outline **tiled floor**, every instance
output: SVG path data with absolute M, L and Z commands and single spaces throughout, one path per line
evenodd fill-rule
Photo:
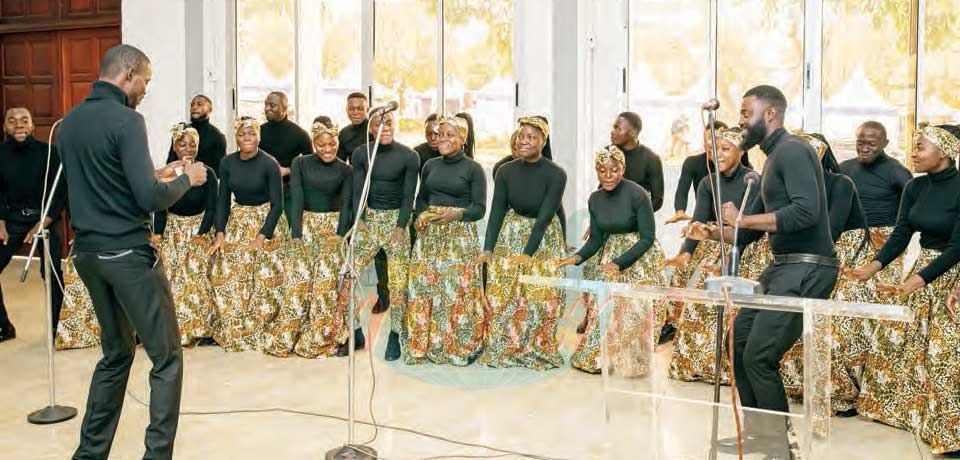
M 605 425 L 601 379 L 568 368 L 541 374 L 519 370 L 504 371 L 473 367 L 465 369 L 402 366 L 381 361 L 383 340 L 378 341 L 373 368 L 376 372 L 375 416 L 380 424 L 417 430 L 454 440 L 548 457 L 568 459 L 645 459 L 658 458 L 649 446 L 656 441 L 669 450 L 660 459 L 708 458 L 702 447 L 706 410 L 671 404 L 661 405 L 662 425 L 678 428 L 656 439 L 645 428 L 649 421 L 638 415 L 638 402 L 618 395 L 607 398 L 611 416 Z M 281 408 L 320 413 L 336 418 L 346 414 L 346 359 L 313 360 L 272 358 L 256 353 L 225 353 L 214 347 L 185 350 L 186 369 L 176 459 L 232 460 L 251 459 L 319 459 L 331 447 L 344 442 L 346 427 L 339 419 L 277 412 L 221 415 L 195 415 L 188 412 Z M 67 459 L 77 444 L 80 417 L 52 427 L 27 424 L 26 414 L 47 404 L 45 350 L 42 340 L 42 287 L 35 275 L 24 285 L 17 284 L 16 261 L 1 275 L 5 299 L 19 333 L 18 339 L 0 344 L 0 460 Z M 911 434 L 862 419 L 834 419 L 829 459 L 935 459 Z M 142 454 L 143 431 L 147 421 L 147 410 L 132 397 L 147 400 L 149 359 L 140 351 L 134 365 L 127 400 L 110 459 L 138 459 Z M 373 444 L 385 460 L 403 460 L 440 456 L 497 455 L 505 452 L 461 445 L 399 430 L 381 428 Z M 89 379 L 100 350 L 89 349 L 56 352 L 58 402 L 83 410 Z M 362 420 L 369 420 L 370 354 L 358 354 L 358 414 Z M 579 313 L 567 316 L 562 337 L 566 353 L 571 351 L 576 336 L 571 333 Z M 677 384 L 680 390 L 709 395 L 710 387 L 700 384 Z M 360 426 L 357 437 L 364 441 L 374 435 L 372 428 Z

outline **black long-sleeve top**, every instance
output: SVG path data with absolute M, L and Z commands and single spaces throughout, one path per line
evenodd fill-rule
M 677 188 L 674 199 L 674 207 L 676 211 L 686 211 L 688 203 L 689 191 L 693 187 L 697 200 L 699 200 L 698 191 L 699 184 L 708 173 L 707 158 L 706 152 L 700 154 L 689 156 L 685 159 L 681 167 L 680 175 Z
M 704 176 L 697 187 L 696 201 L 692 217 L 693 221 L 703 223 L 720 221 L 715 214 L 714 195 L 712 185 L 715 176 L 708 177 Z M 729 176 L 720 175 L 720 193 L 722 202 L 732 202 L 740 206 L 747 188 L 744 179 L 753 170 L 740 164 L 735 171 Z M 755 183 L 751 188 L 747 203 L 744 210 L 744 215 L 763 214 L 763 204 L 759 198 L 758 187 Z M 741 229 L 738 235 L 737 245 L 741 247 L 758 238 L 762 233 Z M 681 247 L 681 252 L 692 254 L 699 245 L 699 241 L 686 238 Z
M 219 165 L 226 153 L 227 144 L 225 135 L 218 129 L 210 123 L 209 118 L 204 118 L 191 121 L 190 126 L 196 129 L 200 137 L 196 160 L 210 167 L 215 171 L 219 171 Z M 172 142 L 168 153 L 167 164 L 177 159 Z
M 170 182 L 160 182 L 156 176 L 148 145 L 146 127 L 142 115 L 127 106 L 125 93 L 113 84 L 103 81 L 95 81 L 89 96 L 66 115 L 57 134 L 57 147 L 60 153 L 68 189 L 71 223 L 75 233 L 74 249 L 81 252 L 94 252 L 133 248 L 150 244 L 150 213 L 168 208 L 183 196 L 191 187 L 188 176 L 184 174 Z
M 824 178 L 822 166 L 812 147 L 803 139 L 788 133 L 781 127 L 759 145 L 767 156 L 762 173 L 761 194 L 765 212 L 776 214 L 776 231 L 768 233 L 772 254 L 804 253 L 831 257 L 835 256 L 834 242 L 831 236 Z
M 326 163 L 316 154 L 297 157 L 292 163 L 289 187 L 292 209 L 290 226 L 293 238 L 302 238 L 303 212 L 340 212 L 336 233 L 343 237 L 349 229 L 352 222 L 352 213 L 351 202 L 353 190 L 353 168 L 339 159 Z
M 276 226 L 283 211 L 283 192 L 278 161 L 261 149 L 252 157 L 246 160 L 241 159 L 239 151 L 227 156 L 221 163 L 218 202 L 215 224 L 217 232 L 224 232 L 231 212 L 231 196 L 239 205 L 250 206 L 258 206 L 269 202 L 270 206 L 268 214 L 262 225 L 259 233 L 268 238 L 272 238 Z
M 590 232 L 588 240 L 576 254 L 580 259 L 579 265 L 591 258 L 603 248 L 610 235 L 632 233 L 638 233 L 641 237 L 632 247 L 612 260 L 622 271 L 631 266 L 639 260 L 653 244 L 655 239 L 655 220 L 653 208 L 646 190 L 630 180 L 623 179 L 613 191 L 601 189 L 592 192 L 588 202 L 590 221 Z
M 831 233 L 833 240 L 837 241 L 842 233 L 848 230 L 865 228 L 866 222 L 866 217 L 856 188 L 852 180 L 845 175 L 825 172 L 824 176 L 827 195 Z
M 894 226 L 897 221 L 897 212 L 899 208 L 902 193 L 906 185 L 914 176 L 898 161 L 882 151 L 877 158 L 869 164 L 864 164 L 857 159 L 850 159 L 840 164 L 840 171 L 851 178 L 855 185 L 865 212 L 868 224 L 872 227 L 887 227 Z
M 946 170 L 917 177 L 909 182 L 904 191 L 895 228 L 875 259 L 885 266 L 898 257 L 907 247 L 914 232 L 920 232 L 920 244 L 922 248 L 943 251 L 940 255 L 917 273 L 927 283 L 934 281 L 960 261 L 960 176 L 952 163 Z
M 372 171 L 367 203 L 367 208 L 379 210 L 399 210 L 397 227 L 403 228 L 408 224 L 413 208 L 419 170 L 419 159 L 416 152 L 404 145 L 395 141 L 391 143 L 379 146 Z M 368 169 L 367 146 L 363 145 L 354 150 L 351 163 L 353 167 L 353 200 L 354 216 L 358 212 L 364 183 Z M 372 154 L 373 148 L 372 142 L 369 148 Z
M 636 148 L 624 151 L 626 163 L 624 177 L 643 187 L 650 195 L 654 211 L 658 211 L 663 206 L 664 188 L 664 178 L 662 162 L 659 156 L 643 144 L 639 144 Z
M 556 213 L 556 215 L 559 221 L 563 235 L 564 240 L 566 240 L 567 233 L 565 212 L 563 204 L 561 203 Z M 504 165 L 516 159 L 511 155 L 507 155 L 498 161 L 492 168 L 492 175 L 495 179 L 500 168 Z M 544 156 L 548 160 L 552 161 L 551 158 Z
M 272 156 L 282 167 L 289 168 L 292 164 L 293 159 L 302 155 L 309 155 L 313 153 L 312 141 L 308 133 L 287 118 L 279 121 L 269 121 L 263 124 L 260 129 L 261 135 L 259 148 Z M 284 182 L 289 182 L 289 176 L 284 178 Z
M 421 173 L 427 162 L 427 161 L 441 156 L 439 151 L 431 148 L 428 143 L 424 142 L 414 147 L 414 150 L 418 155 L 420 163 L 420 171 Z
M 513 154 L 509 154 L 496 162 L 492 168 L 492 177 L 495 178 L 500 168 L 504 165 L 515 159 L 512 155 Z
M 203 185 L 193 187 L 179 200 L 166 210 L 161 210 L 154 213 L 154 233 L 164 235 L 168 212 L 182 216 L 193 216 L 204 213 L 196 235 L 206 235 L 212 227 L 216 211 L 218 191 L 218 179 L 212 168 L 207 165 L 206 170 L 207 181 Z
M 424 166 L 421 175 L 421 184 L 416 200 L 416 211 L 418 215 L 431 205 L 456 207 L 464 209 L 461 221 L 467 222 L 477 221 L 483 218 L 486 210 L 486 180 L 482 167 L 475 161 L 466 157 L 462 150 L 453 155 L 431 159 Z
M 547 227 L 559 209 L 567 179 L 564 170 L 552 161 L 542 158 L 533 164 L 523 160 L 512 161 L 501 167 L 496 176 L 492 204 L 485 237 L 484 251 L 493 251 L 500 233 L 508 209 L 512 209 L 519 215 L 536 220 L 523 252 L 532 257 L 538 249 L 546 232 Z
M 51 150 L 49 173 L 47 170 L 47 156 L 49 144 L 39 141 L 29 135 L 23 142 L 18 142 L 11 136 L 0 147 L 0 199 L 0 220 L 18 219 L 23 221 L 27 217 L 19 215 L 23 209 L 41 210 L 44 187 L 44 176 L 45 172 L 47 193 L 52 195 L 52 201 L 47 216 L 56 221 L 64 205 L 66 188 L 62 179 L 56 190 L 52 190 L 53 182 L 60 167 L 60 159 L 56 147 Z M 38 215 L 31 218 L 39 218 Z
M 349 125 L 341 129 L 338 135 L 339 142 L 337 155 L 340 160 L 349 163 L 352 161 L 352 154 L 359 146 L 364 146 L 367 142 L 368 125 L 369 121 L 365 119 L 364 121 L 357 125 Z

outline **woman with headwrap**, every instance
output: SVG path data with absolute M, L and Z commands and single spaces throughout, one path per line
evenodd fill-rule
M 226 351 L 240 351 L 261 349 L 264 329 L 275 317 L 283 300 L 281 260 L 281 246 L 286 230 L 286 222 L 282 219 L 283 197 L 279 163 L 270 155 L 259 149 L 259 124 L 253 117 L 241 117 L 236 121 L 235 130 L 239 151 L 225 157 L 221 163 L 218 201 L 215 222 L 216 238 L 207 255 L 218 254 L 214 260 L 211 279 L 221 324 L 213 337 Z
M 206 254 L 212 239 L 210 233 L 216 212 L 218 185 L 217 176 L 211 168 L 207 167 L 207 181 L 202 185 L 193 187 L 178 201 L 168 209 L 154 213 L 153 242 L 158 245 L 165 265 L 175 303 L 182 345 L 190 345 L 199 339 L 212 338 L 218 322 L 209 275 L 209 261 Z M 185 123 L 178 123 L 172 127 L 172 144 L 177 161 L 193 161 L 196 157 L 200 140 L 199 132 Z
M 557 213 L 566 183 L 564 170 L 541 155 L 549 133 L 549 126 L 539 117 L 524 117 L 519 120 L 518 149 L 519 158 L 501 167 L 496 177 L 492 205 L 480 262 L 490 265 L 486 293 L 492 316 L 486 333 L 485 348 L 479 359 L 481 363 L 494 367 L 525 367 L 537 370 L 544 370 L 561 366 L 563 362 L 556 335 L 559 320 L 563 312 L 564 298 L 562 290 L 550 287 L 521 284 L 518 278 L 522 275 L 562 277 L 564 271 L 555 264 L 564 254 L 564 243 Z
M 880 321 L 867 339 L 872 346 L 867 352 L 857 409 L 862 415 L 920 434 L 936 454 L 960 450 L 960 433 L 957 422 L 960 411 L 960 327 L 946 303 L 947 295 L 960 278 L 960 181 L 955 162 L 960 152 L 960 127 L 949 125 L 934 126 L 921 124 L 911 158 L 915 171 L 922 174 L 909 182 L 904 191 L 895 229 L 872 261 L 860 269 L 844 271 L 859 282 L 867 281 L 906 249 L 913 234 L 919 232 L 921 250 L 907 278 L 898 286 L 877 286 L 879 291 L 908 306 L 914 315 L 912 323 Z
M 312 124 L 311 137 L 315 154 L 295 158 L 292 163 L 288 190 L 291 195 L 291 215 L 290 227 L 292 240 L 287 244 L 284 260 L 284 299 L 276 319 L 268 326 L 263 338 L 263 349 L 266 353 L 284 357 L 293 354 L 307 358 L 347 354 L 346 346 L 351 328 L 347 323 L 348 293 L 346 289 L 338 290 L 337 277 L 342 261 L 340 243 L 352 224 L 352 167 L 336 157 L 339 145 L 338 127 L 325 117 L 320 117 Z M 362 349 L 363 335 L 357 328 L 356 346 Z
M 480 252 L 477 222 L 484 216 L 486 208 L 486 180 L 481 165 L 466 156 L 465 142 L 469 135 L 469 122 L 457 114 L 452 117 L 440 117 L 437 124 L 439 157 L 429 160 L 423 169 L 416 205 L 415 225 L 418 237 L 412 253 L 409 271 L 409 302 L 405 320 L 408 337 L 406 362 L 413 365 L 427 361 L 437 364 L 467 365 L 473 362 L 481 350 L 485 322 L 482 300 L 481 279 L 476 262 Z
M 596 256 L 596 269 L 590 272 L 594 281 L 660 286 L 664 284 L 661 273 L 663 253 L 655 236 L 655 218 L 650 198 L 644 189 L 636 183 L 624 179 L 625 157 L 618 147 L 611 145 L 595 152 L 595 167 L 600 188 L 592 193 L 589 199 L 590 235 L 583 247 L 576 253 L 560 262 L 559 267 L 583 263 Z M 603 333 L 613 338 L 608 347 L 617 350 L 611 356 L 611 364 L 619 376 L 641 375 L 650 363 L 643 353 L 644 347 L 642 333 L 658 334 L 665 318 L 664 310 L 658 307 L 654 313 L 655 325 L 644 325 L 645 313 L 635 308 L 632 303 L 616 300 L 613 309 L 611 325 L 613 330 L 609 331 L 599 318 L 598 307 L 588 309 L 588 327 L 571 359 L 572 366 L 590 373 L 599 373 L 601 369 L 600 350 Z
M 700 304 L 685 304 L 676 322 L 677 329 L 669 372 L 671 378 L 686 381 L 698 381 L 713 382 L 715 378 L 716 311 L 714 307 Z M 666 260 L 665 265 L 676 267 L 670 285 L 681 288 L 702 288 L 706 279 L 720 263 L 720 245 L 717 240 L 696 238 L 700 226 L 717 222 L 714 191 L 716 175 L 702 178 L 696 188 L 696 200 L 690 226 L 683 233 L 689 233 L 677 255 Z M 719 129 L 716 135 L 717 145 L 720 195 L 723 202 L 741 203 L 747 190 L 745 179 L 753 170 L 744 164 L 745 152 L 741 149 L 742 133 L 738 127 Z M 762 204 L 758 197 L 759 180 L 751 187 L 745 214 L 754 214 L 762 212 Z M 757 237 L 756 232 L 741 231 L 738 237 L 738 249 L 741 255 L 750 242 Z M 740 257 L 738 265 L 744 267 L 754 264 L 749 257 Z M 725 363 L 721 373 L 721 381 L 726 382 L 730 378 Z M 729 251 L 731 241 L 726 240 L 724 249 Z

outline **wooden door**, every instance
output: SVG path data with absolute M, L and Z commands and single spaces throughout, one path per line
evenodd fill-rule
M 26 107 L 31 111 L 36 128 L 35 137 L 45 141 L 49 135 L 50 127 L 62 115 L 62 105 L 60 91 L 60 56 L 58 32 L 36 32 L 4 35 L 0 41 L 0 82 L 2 86 L 0 93 L 0 105 L 4 111 L 8 108 L 18 106 Z
M 103 54 L 110 48 L 120 43 L 120 29 L 112 27 L 78 30 L 61 32 L 61 54 L 62 66 L 61 79 L 63 89 L 61 95 L 62 113 L 66 113 L 73 107 L 83 101 L 89 93 L 92 83 L 98 79 L 99 75 L 100 60 Z

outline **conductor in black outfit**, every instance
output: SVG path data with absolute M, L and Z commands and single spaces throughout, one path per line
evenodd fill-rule
M 59 218 L 65 199 L 65 187 L 62 180 L 55 191 L 49 190 L 61 163 L 56 148 L 51 153 L 49 172 L 47 168 L 48 144 L 33 138 L 34 126 L 30 112 L 26 108 L 16 107 L 6 111 L 4 126 L 7 139 L 0 147 L 0 245 L 0 273 L 7 267 L 13 255 L 24 245 L 31 245 L 40 224 L 49 229 L 50 252 L 55 279 L 51 280 L 52 316 L 52 325 L 55 330 L 59 318 L 63 297 L 61 283 L 63 278 L 61 266 L 62 252 L 62 235 Z M 16 331 L 7 314 L 0 290 L 0 341 L 16 338 Z M 48 212 L 41 220 L 43 194 L 45 181 L 53 200 Z M 38 249 L 41 259 L 42 275 L 46 277 L 44 260 L 45 252 L 41 245 Z
M 742 98 L 739 127 L 744 130 L 744 151 L 758 144 L 766 156 L 759 191 L 765 212 L 741 217 L 741 229 L 768 233 L 774 260 L 759 277 L 763 294 L 824 299 L 829 298 L 837 279 L 839 267 L 830 230 L 823 169 L 816 153 L 807 141 L 786 132 L 783 127 L 787 102 L 781 91 L 771 86 L 762 85 L 751 89 Z M 781 412 L 790 412 L 780 373 L 780 360 L 801 335 L 803 324 L 802 314 L 744 308 L 740 311 L 733 323 L 734 373 L 742 406 Z M 765 452 L 768 459 L 789 459 L 786 416 L 745 412 L 744 450 L 748 452 Z M 725 237 L 730 242 L 738 211 L 734 202 L 725 202 L 722 207 Z M 736 452 L 736 439 L 721 440 L 721 449 Z
M 172 162 L 156 172 L 150 156 L 144 118 L 134 110 L 143 98 L 152 74 L 150 60 L 137 48 L 122 44 L 109 49 L 102 58 L 99 81 L 94 82 L 89 96 L 64 117 L 57 138 L 70 198 L 69 206 L 75 235 L 73 256 L 76 269 L 88 291 L 101 329 L 102 357 L 94 370 L 81 429 L 79 446 L 73 456 L 75 460 L 107 459 L 119 420 L 130 370 L 135 354 L 134 334 L 139 337 L 153 365 L 150 372 L 150 423 L 146 430 L 144 459 L 171 459 L 179 414 L 183 369 L 179 330 L 170 286 L 156 249 L 150 242 L 150 213 L 169 208 L 193 187 L 206 182 L 207 168 L 203 163 Z M 177 177 L 176 168 L 182 168 L 183 174 Z
M 226 154 L 226 137 L 219 129 L 210 123 L 209 117 L 213 107 L 212 102 L 206 95 L 198 94 L 192 98 L 190 105 L 190 126 L 197 130 L 200 137 L 200 141 L 195 161 L 202 162 L 215 171 L 219 171 L 220 162 Z M 172 142 L 168 154 L 167 163 L 178 159 L 173 147 Z
M 286 94 L 277 90 L 268 94 L 264 102 L 264 111 L 267 122 L 261 125 L 259 148 L 266 152 L 275 158 L 279 164 L 283 184 L 285 191 L 289 183 L 292 161 L 299 156 L 313 154 L 312 141 L 308 133 L 288 118 L 288 100 Z M 284 214 L 289 222 L 291 218 L 292 206 L 290 194 L 285 192 L 283 202 Z

